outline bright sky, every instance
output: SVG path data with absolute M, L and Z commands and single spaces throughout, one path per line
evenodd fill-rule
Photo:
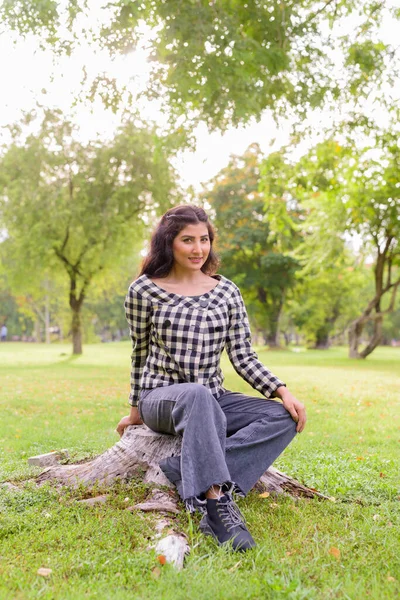
M 25 40 L 4 32 L 0 37 L 0 79 L 1 83 L 0 106 L 0 127 L 20 119 L 21 111 L 30 111 L 38 103 L 48 107 L 59 107 L 68 115 L 79 90 L 84 66 L 90 78 L 100 72 L 105 72 L 133 90 L 142 90 L 147 80 L 149 69 L 144 49 L 111 60 L 105 52 L 95 52 L 89 47 L 83 47 L 70 58 L 64 57 L 54 64 L 52 54 L 39 49 L 37 41 L 32 37 Z M 182 153 L 176 163 L 184 185 L 192 185 L 198 188 L 200 183 L 208 180 L 227 164 L 231 154 L 242 154 L 251 143 L 258 142 L 264 152 L 278 148 L 289 141 L 290 123 L 284 123 L 278 128 L 269 116 L 265 116 L 259 123 L 253 123 L 244 128 L 230 129 L 223 135 L 217 133 L 209 134 L 205 126 L 200 126 L 197 131 L 197 151 Z M 118 123 L 118 117 L 105 109 L 101 101 L 97 100 L 94 104 L 77 107 L 77 119 L 83 139 L 90 139 L 99 134 L 104 137 L 110 136 Z M 143 116 L 162 124 L 164 118 L 157 105 L 146 102 L 141 108 Z M 394 41 L 397 34 L 387 25 L 385 31 L 387 41 Z M 90 17 L 96 20 L 97 5 Z M 327 118 L 320 114 L 319 118 L 322 124 Z M 314 123 L 318 129 L 317 116 Z

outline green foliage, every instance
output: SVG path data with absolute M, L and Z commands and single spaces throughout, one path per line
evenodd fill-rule
M 322 320 L 333 328 L 333 315 L 339 315 L 345 305 L 340 297 L 342 293 L 354 298 L 353 309 L 357 306 L 357 299 L 352 290 L 359 282 L 356 271 L 347 284 L 346 267 L 356 267 L 372 257 L 374 285 L 359 307 L 349 331 L 357 327 L 351 336 L 351 352 L 354 357 L 366 357 L 380 342 L 383 315 L 393 310 L 397 291 L 400 284 L 397 268 L 400 263 L 400 203 L 399 199 L 400 159 L 397 112 L 395 108 L 387 127 L 379 129 L 367 120 L 350 125 L 343 125 L 340 144 L 336 138 L 331 137 L 313 147 L 296 162 L 289 158 L 290 148 L 286 148 L 268 158 L 262 166 L 262 188 L 270 210 L 268 217 L 272 230 L 285 245 L 293 230 L 300 236 L 302 241 L 293 253 L 302 263 L 303 290 L 308 296 L 301 301 L 301 306 L 293 313 L 295 321 L 307 330 L 311 341 L 319 338 L 318 329 Z M 372 338 L 361 354 L 358 349 L 364 325 L 370 321 L 374 322 Z M 326 290 L 326 296 L 318 301 L 317 290 L 312 287 L 319 282 Z M 287 213 L 283 220 L 287 207 L 294 208 L 297 220 Z M 349 261 L 349 250 L 358 258 Z M 307 323 L 303 318 L 312 316 L 313 323 Z M 355 144 L 354 139 L 362 140 L 365 145 Z
M 206 195 L 215 212 L 215 222 L 218 232 L 218 250 L 221 257 L 224 274 L 234 279 L 240 286 L 247 300 L 252 318 L 258 329 L 262 330 L 267 343 L 276 345 L 279 319 L 287 292 L 293 287 L 299 263 L 287 253 L 279 252 L 276 236 L 272 236 L 267 222 L 265 204 L 258 190 L 260 165 L 262 157 L 258 145 L 252 145 L 242 157 L 233 157 L 228 166 L 220 172 L 212 183 L 213 187 Z
M 141 3 L 134 0 L 113 0 L 101 9 L 97 24 L 90 19 L 91 8 L 87 0 L 70 0 L 66 4 L 47 0 L 18 0 L 14 2 L 5 1 L 0 8 L 0 16 L 5 25 L 24 34 L 31 31 L 40 37 L 42 46 L 49 46 L 57 53 L 70 53 L 78 48 L 81 41 L 106 49 L 113 55 L 132 51 L 139 43 L 143 34 L 143 26 L 152 30 L 149 43 L 153 68 L 146 96 L 163 100 L 171 116 L 171 124 L 180 116 L 195 121 L 204 120 L 210 128 L 225 129 L 228 125 L 248 122 L 254 116 L 257 120 L 266 109 L 278 115 L 295 114 L 301 120 L 315 107 L 331 107 L 334 101 L 348 102 L 375 93 L 383 81 L 395 80 L 398 67 L 398 49 L 385 44 L 380 26 L 384 18 L 398 19 L 398 12 L 389 10 L 384 2 L 371 1 L 360 3 L 349 0 L 319 2 L 315 0 L 291 0 L 285 3 L 275 0 L 220 0 L 216 3 L 205 0 L 147 0 Z M 125 92 L 105 76 L 99 75 L 90 84 L 89 96 L 100 95 L 106 103 L 114 107 L 119 104 Z M 343 35 L 342 29 L 347 27 L 350 21 L 352 25 L 351 33 Z M 340 56 L 341 70 L 335 65 L 334 54 Z
M 0 218 L 2 225 L 8 231 L 11 260 L 18 263 L 20 277 L 28 273 L 35 278 L 37 285 L 43 278 L 44 272 L 56 273 L 65 270 L 69 280 L 69 300 L 72 311 L 78 314 L 93 278 L 111 272 L 121 260 L 139 249 L 145 227 L 143 219 L 150 220 L 158 210 L 163 210 L 176 199 L 174 172 L 168 160 L 173 150 L 168 139 L 159 138 L 154 130 L 132 121 L 125 121 L 111 141 L 97 140 L 84 144 L 76 140 L 72 125 L 63 119 L 61 113 L 48 111 L 37 132 L 23 134 L 21 128 L 13 128 L 14 138 L 0 159 Z M 76 321 L 71 330 L 79 331 L 80 323 Z
M 363 306 L 362 300 L 363 294 L 368 292 L 366 283 L 370 283 L 369 274 L 359 266 L 352 264 L 351 256 L 343 254 L 337 257 L 337 262 L 331 265 L 326 264 L 319 270 L 315 269 L 305 275 L 299 274 L 299 281 L 288 308 L 288 312 L 293 323 L 304 336 L 307 346 L 324 349 L 329 346 L 334 335 L 344 332 L 352 320 L 356 318 Z
M 60 23 L 59 18 L 59 3 L 55 0 L 41 0 L 34 2 L 27 0 L 4 0 L 1 4 L 0 13 L 4 20 L 10 28 L 24 35 L 31 33 L 39 35 L 45 30 L 49 36 L 54 36 Z

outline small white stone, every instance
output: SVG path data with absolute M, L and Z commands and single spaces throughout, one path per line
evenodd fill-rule
M 48 578 L 52 573 L 52 569 L 48 568 L 39 568 L 37 572 L 37 575 Z
M 176 534 L 172 534 L 164 538 L 157 543 L 155 547 L 156 554 L 161 554 L 165 556 L 167 563 L 172 563 L 177 570 L 182 570 L 185 554 L 189 553 L 189 547 L 184 537 Z

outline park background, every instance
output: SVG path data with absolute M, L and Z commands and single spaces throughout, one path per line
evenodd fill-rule
M 399 28 L 400 8 L 397 2 L 305 1 L 114 1 L 104 7 L 90 0 L 1 2 L 2 143 L 0 160 L 0 325 L 7 324 L 7 343 L 1 345 L 1 479 L 20 485 L 20 493 L 5 488 L 0 491 L 1 592 L 4 597 L 92 598 L 159 597 L 392 598 L 399 594 L 399 453 L 400 263 Z M 260 543 L 256 555 L 237 560 L 198 536 L 189 518 L 182 516 L 180 526 L 189 534 L 193 549 L 183 573 L 158 567 L 146 544 L 152 522 L 124 512 L 124 497 L 144 498 L 147 490 L 138 482 L 113 488 L 106 506 L 85 513 L 73 503 L 78 496 L 27 483 L 38 471 L 26 464 L 27 456 L 68 446 L 72 461 L 87 458 L 115 443 L 114 428 L 127 406 L 130 345 L 123 307 L 126 290 L 137 273 L 158 216 L 169 207 L 189 201 L 207 208 L 217 229 L 221 273 L 235 281 L 243 291 L 259 356 L 307 405 L 311 424 L 280 460 L 279 467 L 334 499 L 328 503 L 261 498 L 255 493 L 241 506 Z M 227 387 L 249 390 L 224 361 Z M 41 565 L 54 569 L 49 581 L 35 575 Z

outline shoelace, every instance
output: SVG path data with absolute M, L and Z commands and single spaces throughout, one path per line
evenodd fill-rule
M 228 531 L 240 525 L 244 526 L 244 522 L 243 517 L 239 509 L 233 501 L 222 504 L 217 504 L 217 512 L 225 526 Z

